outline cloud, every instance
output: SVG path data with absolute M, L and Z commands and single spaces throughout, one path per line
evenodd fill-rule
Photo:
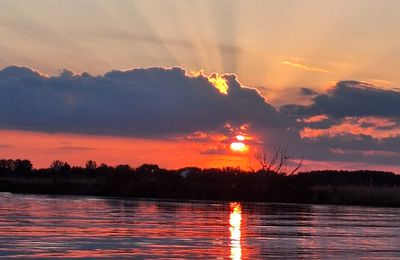
M 306 147 L 307 158 L 313 160 L 365 162 L 376 164 L 384 164 L 399 165 L 400 155 L 400 92 L 395 89 L 382 89 L 368 83 L 353 81 L 341 81 L 325 93 L 318 94 L 313 97 L 311 105 L 303 105 L 293 104 L 282 106 L 279 111 L 284 115 L 296 118 L 297 127 L 301 128 L 301 141 L 297 148 Z
M 290 154 L 298 158 L 302 156 L 309 160 L 365 162 L 396 165 L 400 165 L 400 136 L 399 131 L 400 105 L 400 91 L 381 89 L 369 84 L 355 81 L 339 81 L 329 92 L 317 94 L 306 88 L 301 91 L 312 96 L 310 105 L 302 105 L 294 104 L 283 106 L 278 110 L 267 102 L 257 90 L 243 86 L 233 74 L 227 74 L 206 76 L 202 74 L 190 75 L 181 68 L 155 68 L 135 69 L 124 71 L 112 71 L 100 76 L 93 76 L 87 73 L 78 75 L 66 70 L 59 75 L 50 77 L 28 68 L 12 66 L 0 71 L 0 128 L 33 131 L 158 138 L 179 138 L 192 141 L 213 144 L 199 154 L 224 154 L 223 147 L 230 143 L 229 138 L 244 127 L 258 139 L 253 146 L 260 146 L 260 139 L 267 150 L 275 145 L 289 145 Z M 89 148 L 66 144 L 56 148 L 67 151 L 85 150 Z M 215 78 L 223 80 L 227 87 L 225 92 L 217 89 Z
M 394 83 L 392 82 L 387 80 L 381 79 L 370 79 L 367 81 L 373 84 L 380 85 L 390 85 Z
M 13 148 L 14 146 L 7 144 L 0 144 L 0 149 L 5 148 Z
M 280 63 L 291 66 L 298 69 L 311 72 L 322 73 L 329 73 L 329 71 L 325 69 L 314 66 L 304 64 L 285 60 Z
M 307 147 L 307 158 L 313 160 L 339 161 L 346 162 L 366 162 L 372 164 L 376 164 L 399 165 L 400 153 L 400 136 L 396 136 L 384 138 L 377 138 L 367 135 L 360 134 L 356 135 L 350 134 L 339 134 L 341 135 L 329 136 L 324 136 L 324 135 L 314 138 L 309 138 L 303 139 L 303 145 Z
M 55 148 L 56 150 L 71 151 L 82 151 L 93 150 L 97 149 L 92 147 L 78 146 L 67 145 L 65 146 L 60 146 Z
M 400 91 L 394 90 L 381 89 L 371 84 L 355 81 L 340 81 L 331 90 L 326 93 L 320 94 L 313 98 L 313 103 L 307 106 L 299 105 L 288 105 L 281 107 L 281 111 L 286 113 L 293 114 L 304 117 L 305 116 L 310 116 L 324 114 L 334 118 L 343 118 L 347 116 L 377 116 L 399 118 L 400 116 Z
M 12 66 L 0 71 L 0 128 L 52 132 L 68 132 L 75 133 L 128 136 L 164 136 L 201 131 L 219 131 L 227 122 L 235 125 L 250 124 L 256 128 L 283 128 L 291 123 L 282 119 L 274 107 L 267 103 L 257 90 L 242 86 L 233 74 L 225 74 L 220 76 L 228 86 L 227 95 L 221 94 L 205 75 L 189 76 L 183 69 L 177 68 L 166 69 L 162 68 L 135 69 L 124 71 L 112 71 L 100 76 L 93 76 L 87 73 L 76 75 L 66 70 L 58 76 L 48 77 L 28 68 Z
M 207 149 L 203 150 L 200 151 L 199 154 L 204 155 L 224 155 L 229 154 L 229 150 L 228 148 L 223 146 L 218 146 L 220 147 L 211 147 Z
M 318 95 L 318 93 L 312 89 L 304 87 L 303 87 L 301 88 L 300 89 L 300 94 L 303 96 L 313 96 Z

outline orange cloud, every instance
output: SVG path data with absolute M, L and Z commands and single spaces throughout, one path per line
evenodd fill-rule
M 313 138 L 321 136 L 333 136 L 341 134 L 364 135 L 368 135 L 375 138 L 386 138 L 395 136 L 400 134 L 400 129 L 396 126 L 396 122 L 391 121 L 390 119 L 384 118 L 375 117 L 371 116 L 372 117 L 364 117 L 360 118 L 354 117 L 346 117 L 340 124 L 334 125 L 329 128 L 325 129 L 317 129 L 306 127 L 300 133 L 302 138 Z M 313 116 L 303 121 L 305 122 L 316 122 L 324 119 L 323 114 L 318 116 Z
M 323 114 L 322 115 L 318 115 L 307 118 L 303 120 L 305 123 L 309 123 L 320 122 L 324 120 L 328 119 L 328 116 Z

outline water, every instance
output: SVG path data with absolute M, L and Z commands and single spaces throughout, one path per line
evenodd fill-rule
M 110 199 L 87 197 L 22 195 L 0 193 L 0 258 L 38 258 L 42 257 L 53 258 L 57 257 L 68 258 L 107 258 L 152 259 L 159 258 L 238 259 L 291 258 L 317 259 L 322 258 L 379 258 L 383 259 L 400 258 L 400 209 L 363 207 L 252 203 L 206 202 L 187 202 L 144 200 Z

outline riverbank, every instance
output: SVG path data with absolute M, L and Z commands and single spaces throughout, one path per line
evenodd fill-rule
M 368 206 L 383 206 L 400 207 L 400 176 L 393 173 L 372 171 L 324 171 L 304 172 L 294 175 L 285 176 L 273 173 L 261 172 L 252 173 L 233 168 L 217 169 L 210 169 L 188 168 L 177 170 L 167 170 L 149 165 L 145 167 L 133 169 L 129 167 L 103 168 L 99 167 L 91 169 L 73 167 L 67 171 L 55 171 L 51 169 L 42 169 L 24 173 L 16 172 L 0 173 L 0 191 L 5 192 L 42 194 L 85 195 L 120 197 L 201 200 L 216 200 L 317 204 L 359 205 Z

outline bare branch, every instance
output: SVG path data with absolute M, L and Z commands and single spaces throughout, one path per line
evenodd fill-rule
M 291 173 L 290 172 L 291 175 L 297 172 L 301 167 L 303 163 L 303 157 L 302 157 L 297 166 L 293 169 Z
M 258 152 L 255 158 L 262 168 L 263 171 L 277 173 L 275 174 L 287 175 L 288 167 L 289 163 L 293 157 L 288 154 L 288 146 L 283 147 L 274 147 L 273 152 L 270 157 L 270 159 L 267 158 L 267 152 Z M 291 172 L 290 175 L 295 173 L 301 168 L 303 161 L 303 157 L 296 166 Z

